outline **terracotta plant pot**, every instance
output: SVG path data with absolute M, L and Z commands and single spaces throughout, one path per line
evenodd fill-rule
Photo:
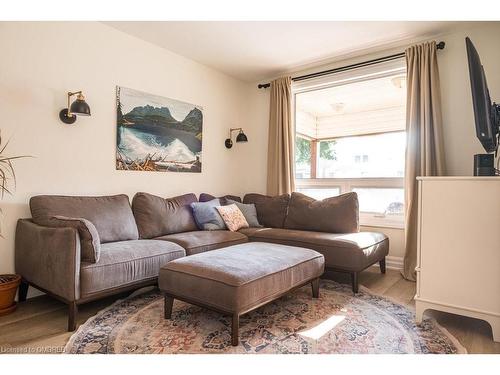
M 18 286 L 20 285 L 21 279 L 20 275 L 9 274 L 7 275 L 0 275 L 0 316 L 8 314 L 14 311 L 16 307 L 15 298 Z

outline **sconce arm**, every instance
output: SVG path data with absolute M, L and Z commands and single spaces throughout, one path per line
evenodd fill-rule
M 240 128 L 230 128 L 229 133 L 229 137 L 231 140 L 232 134 L 232 132 L 237 131 L 242 131 L 242 130 L 241 126 Z
M 68 92 L 67 95 L 67 116 L 70 117 L 72 116 L 72 114 L 70 110 L 70 100 L 71 96 L 72 96 L 83 93 L 81 92 L 83 91 L 79 91 L 75 92 Z

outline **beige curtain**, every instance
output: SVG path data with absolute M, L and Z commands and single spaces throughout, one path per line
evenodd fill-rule
M 435 41 L 410 47 L 406 50 L 407 76 L 407 99 L 406 120 L 407 142 L 405 176 L 405 239 L 406 247 L 405 251 L 403 275 L 406 279 L 415 280 L 415 274 L 417 247 L 418 192 L 416 176 L 436 176 L 444 174 L 444 158 L 442 134 L 442 124 L 440 88 L 436 45 Z
M 293 171 L 294 163 L 294 132 L 292 123 L 291 100 L 291 77 L 284 77 L 272 81 L 270 87 L 270 115 L 269 126 L 268 149 L 267 191 L 268 195 L 277 195 L 287 193 L 291 193 L 294 189 L 294 175 Z

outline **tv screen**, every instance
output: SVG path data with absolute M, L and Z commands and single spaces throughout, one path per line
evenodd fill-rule
M 499 131 L 497 121 L 496 106 L 492 105 L 487 85 L 485 74 L 478 53 L 470 39 L 466 37 L 466 45 L 468 60 L 469 72 L 472 94 L 476 133 L 477 137 L 487 152 L 494 152 L 497 148 L 497 135 Z

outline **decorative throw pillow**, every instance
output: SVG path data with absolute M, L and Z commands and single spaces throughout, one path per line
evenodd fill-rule
M 81 246 L 81 260 L 85 262 L 96 263 L 99 261 L 100 255 L 100 239 L 96 228 L 91 221 L 81 218 L 72 218 L 64 216 L 55 216 L 50 218 L 47 224 L 52 227 L 72 227 L 78 230 Z
M 215 199 L 207 202 L 195 202 L 190 205 L 193 211 L 193 215 L 197 225 L 200 230 L 223 230 L 227 228 L 221 216 L 215 207 L 222 205 L 219 199 Z
M 250 228 L 251 227 L 262 227 L 259 222 L 258 219 L 255 204 L 244 204 L 230 199 L 226 199 L 226 203 L 227 205 L 234 204 L 239 208 L 246 220 Z
M 248 228 L 249 225 L 245 218 L 243 214 L 237 206 L 236 204 L 231 204 L 226 206 L 217 206 L 216 208 L 224 221 L 229 230 L 233 232 L 243 228 Z

